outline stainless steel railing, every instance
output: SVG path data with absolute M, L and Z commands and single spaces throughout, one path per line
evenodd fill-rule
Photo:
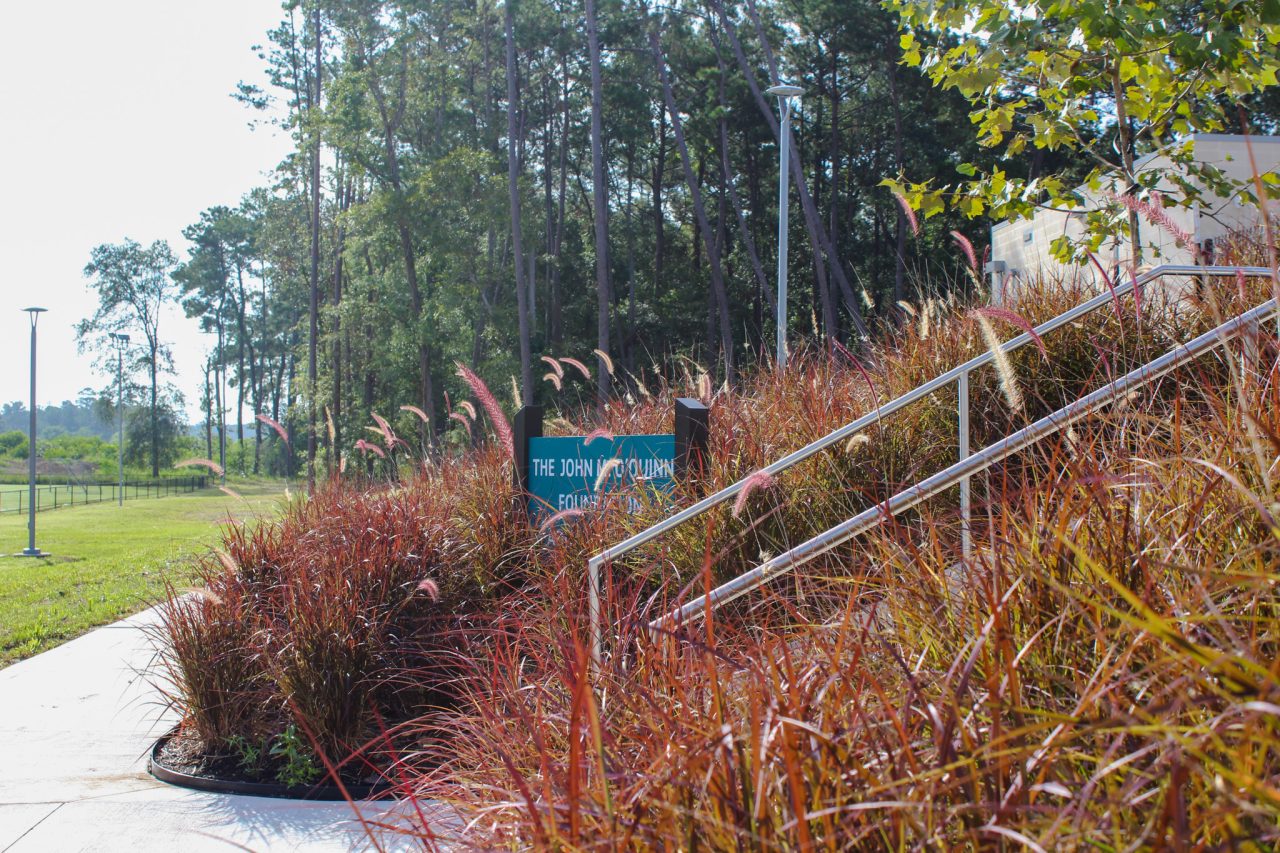
M 873 507 L 716 588 L 650 624 L 651 630 L 670 628 L 742 595 L 869 530 L 885 520 L 969 478 L 1047 436 L 1071 425 L 1112 401 L 1155 380 L 1249 329 L 1256 329 L 1261 322 L 1277 315 L 1278 303 L 1274 299 L 1227 322 L 1066 406 L 897 494 L 884 503 Z
M 762 469 L 771 475 L 777 474 L 854 435 L 869 426 L 955 382 L 958 390 L 959 455 L 962 461 L 969 456 L 968 389 L 970 372 L 991 363 L 995 356 L 990 350 L 981 354 L 913 389 Z M 600 570 L 604 565 L 738 495 L 746 482 L 744 478 L 591 557 L 588 562 L 588 606 L 593 659 L 598 663 L 601 655 L 600 605 Z M 1230 267 L 1183 265 L 1162 265 L 1116 286 L 1035 327 L 1034 334 L 1024 333 L 1003 344 L 1001 350 L 1011 352 L 1128 294 L 1154 280 L 1168 275 L 1230 277 L 1242 274 L 1250 277 L 1271 276 L 1271 269 L 1263 267 Z M 969 524 L 970 497 L 969 480 L 967 475 L 959 482 L 964 549 L 969 548 Z

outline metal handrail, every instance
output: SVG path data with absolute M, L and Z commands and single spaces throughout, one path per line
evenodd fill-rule
M 958 385 L 959 397 L 960 455 L 962 459 L 968 455 L 968 374 L 992 362 L 995 354 L 987 350 L 964 363 L 907 392 L 836 430 L 785 456 L 761 470 L 773 476 L 848 438 L 888 416 L 954 382 Z M 588 604 L 592 652 L 595 662 L 600 661 L 600 570 L 605 563 L 619 557 L 738 495 L 748 478 L 736 482 L 591 557 L 588 562 Z M 1034 334 L 1025 332 L 1003 344 L 1000 348 L 1005 354 L 1014 351 L 1054 330 L 1120 298 L 1156 279 L 1168 275 L 1228 277 L 1242 274 L 1250 277 L 1269 276 L 1273 273 L 1268 267 L 1235 267 L 1180 265 L 1161 265 L 1139 276 L 1130 278 L 1034 328 Z M 961 493 L 961 512 L 967 523 L 969 497 L 966 480 Z M 964 532 L 966 551 L 968 546 L 968 526 L 966 522 Z
M 903 491 L 867 510 L 746 572 L 649 624 L 651 631 L 669 628 L 760 587 L 776 577 L 832 549 L 888 519 L 959 483 L 1047 436 L 1068 427 L 1108 403 L 1157 379 L 1277 314 L 1279 303 L 1274 298 L 1254 309 L 1226 322 L 1114 381 Z

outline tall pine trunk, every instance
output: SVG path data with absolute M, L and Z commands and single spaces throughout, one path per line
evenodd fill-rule
M 313 16 L 314 47 L 313 93 L 308 116 L 311 136 L 311 212 L 311 233 L 309 283 L 309 308 L 308 363 L 306 396 L 308 413 L 307 470 L 308 489 L 314 487 L 317 444 L 316 426 L 317 361 L 319 300 L 320 218 L 320 182 L 321 170 L 320 134 L 317 114 L 322 95 L 322 48 L 321 13 L 318 3 Z
M 608 223 L 608 189 L 603 150 L 601 52 L 595 0 L 585 0 L 591 83 L 591 117 L 590 136 L 592 167 L 597 300 L 597 347 L 606 356 L 610 351 L 610 322 L 612 297 L 610 279 Z M 597 390 L 600 406 L 604 404 L 610 394 L 611 379 L 604 356 L 598 359 Z
M 522 401 L 525 406 L 533 403 L 533 385 L 531 359 L 529 293 L 525 275 L 522 234 L 518 141 L 521 126 L 517 63 L 514 35 L 514 19 L 513 0 L 506 0 L 504 7 L 506 54 L 508 175 L 513 258 L 517 298 Z
M 735 379 L 734 355 L 727 292 L 718 250 L 706 213 L 700 186 L 691 159 L 683 130 L 683 125 L 673 94 L 669 73 L 657 31 L 650 31 L 650 44 L 659 74 L 665 102 L 694 209 L 695 216 L 708 262 L 712 281 L 712 292 L 719 317 L 720 345 L 725 363 L 726 377 L 731 384 Z

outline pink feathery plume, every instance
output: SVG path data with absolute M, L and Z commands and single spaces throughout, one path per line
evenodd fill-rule
M 1117 194 L 1113 192 L 1103 192 L 1104 196 L 1119 204 L 1128 210 L 1135 212 L 1150 223 L 1163 229 L 1175 238 L 1175 242 L 1181 247 L 1192 245 L 1193 236 L 1178 226 L 1163 208 L 1163 195 L 1154 190 L 1149 193 L 1149 201 L 1144 201 L 1131 194 Z
M 950 234 L 953 239 L 961 249 L 968 261 L 970 267 L 975 273 L 980 271 L 975 251 L 970 241 L 963 234 L 956 230 L 952 230 Z
M 861 363 L 848 348 L 833 338 L 832 341 L 833 349 L 847 358 L 853 365 L 861 375 L 871 391 L 873 400 L 878 410 L 879 404 L 878 405 L 879 394 L 874 382 Z
M 904 196 L 894 192 L 894 194 L 914 236 L 918 236 L 919 232 L 919 224 L 914 211 Z
M 485 410 L 502 446 L 510 458 L 514 458 L 514 440 L 510 426 L 500 405 L 481 378 L 472 371 L 460 363 L 456 363 L 457 373 L 468 385 Z
M 439 586 L 432 579 L 423 579 L 417 584 L 416 589 L 421 592 L 425 593 L 429 597 L 432 602 L 438 602 L 440 595 Z
M 1095 341 L 1091 341 L 1096 353 L 1104 368 L 1105 372 L 1105 378 L 1110 382 L 1114 377 L 1114 375 L 1111 364 L 1104 349 L 1098 345 Z
M 465 428 L 470 438 L 472 435 L 472 430 L 471 423 L 468 418 L 464 414 L 457 412 L 451 412 L 449 418 L 460 422 Z
M 386 453 L 378 446 L 363 439 L 358 439 L 355 444 L 355 448 L 363 452 L 370 452 L 383 459 L 386 459 Z
M 1010 310 L 996 307 L 987 306 L 973 309 L 973 312 L 988 318 L 1009 323 L 1029 334 L 1043 357 L 1047 360 L 1048 356 L 1047 349 L 1042 339 L 1031 324 L 1022 316 Z
M 1135 306 L 1135 319 L 1140 325 L 1142 321 L 1142 302 L 1141 287 L 1137 281 L 1137 271 L 1130 263 L 1128 271 L 1133 285 L 1132 289 Z
M 289 442 L 287 432 L 281 424 L 264 414 L 256 414 L 256 419 L 272 428 L 284 443 L 288 446 Z
M 570 365 L 579 371 L 586 380 L 591 380 L 591 375 L 590 370 L 579 360 L 569 357 L 565 357 L 560 359 L 562 363 Z
M 557 523 L 566 519 L 579 517 L 585 514 L 582 509 L 572 508 L 558 512 L 544 520 L 539 526 L 539 532 L 544 533 L 553 527 Z
M 540 359 L 548 364 L 558 377 L 563 378 L 564 372 L 559 362 L 555 358 L 545 355 L 540 357 Z
M 393 450 L 397 442 L 400 441 L 390 426 L 386 419 L 375 412 L 371 412 L 371 415 L 378 425 L 378 431 L 383 436 L 385 445 L 388 450 Z
M 403 405 L 399 407 L 401 411 L 407 411 L 412 413 L 415 415 L 425 424 L 429 424 L 429 418 L 425 412 L 419 407 L 412 405 Z
M 754 472 L 746 478 L 732 508 L 732 516 L 737 519 L 745 508 L 750 495 L 757 491 L 767 490 L 773 487 L 776 482 L 775 478 L 765 470 L 761 469 Z
M 477 411 L 474 405 L 468 400 L 463 400 L 459 402 L 458 407 L 465 412 L 472 421 L 477 420 Z
M 543 380 L 551 382 L 557 391 L 562 390 L 562 383 L 559 377 L 554 373 L 549 372 L 543 376 Z
M 1093 252 L 1088 252 L 1088 258 L 1098 271 L 1102 278 L 1104 283 L 1112 296 L 1114 309 L 1117 319 L 1123 321 L 1122 310 L 1118 295 L 1115 289 L 1114 283 L 1112 278 L 1107 272 L 1098 258 Z
M 587 434 L 584 438 L 583 445 L 588 445 L 593 441 L 600 438 L 610 440 L 614 439 L 614 434 L 606 428 L 600 427 Z
M 174 463 L 174 467 L 184 467 L 197 466 L 207 468 L 215 474 L 221 476 L 225 473 L 223 468 L 219 465 L 211 460 L 202 458 L 189 458 L 178 462 Z

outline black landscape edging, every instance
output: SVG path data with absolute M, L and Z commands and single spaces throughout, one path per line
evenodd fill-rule
M 217 793 L 317 801 L 330 801 L 361 800 L 373 798 L 393 790 L 395 784 L 384 781 L 371 784 L 344 784 L 343 788 L 330 784 L 319 784 L 312 786 L 287 786 L 280 783 L 225 779 L 188 774 L 165 766 L 159 759 L 160 752 L 168 741 L 174 736 L 176 729 L 160 737 L 153 746 L 148 757 L 148 772 L 159 781 L 186 788 Z

